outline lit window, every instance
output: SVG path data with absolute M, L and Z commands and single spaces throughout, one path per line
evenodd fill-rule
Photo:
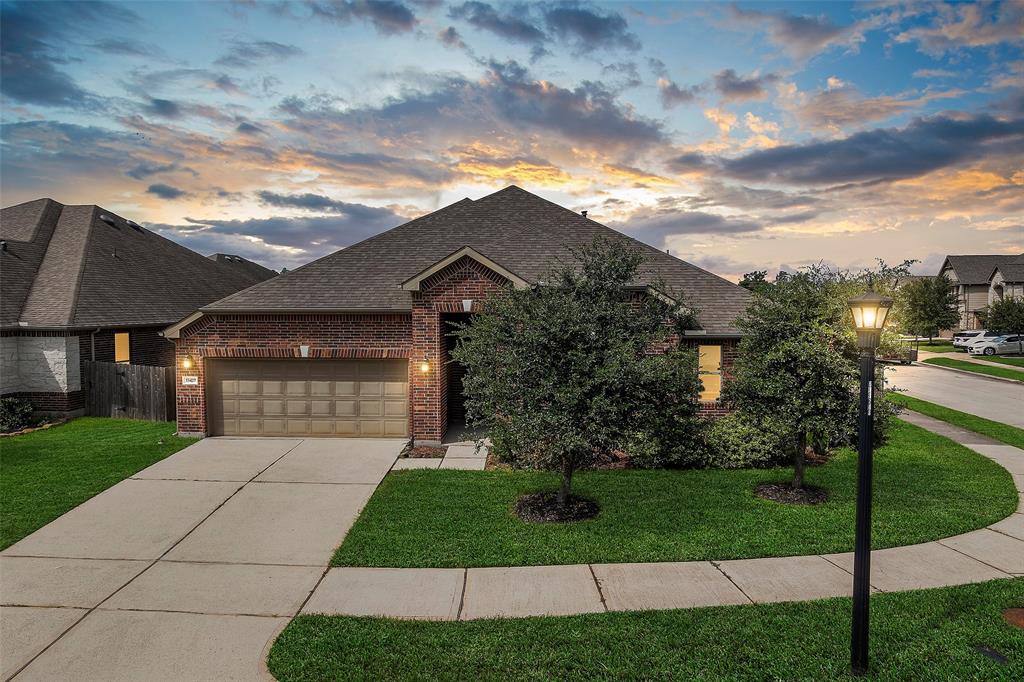
M 115 362 L 128 364 L 130 361 L 130 355 L 129 332 L 114 333 L 114 340 Z
M 700 393 L 700 401 L 713 401 L 720 399 L 722 386 L 722 347 L 717 345 L 710 346 L 702 345 L 699 348 L 699 376 L 703 387 Z

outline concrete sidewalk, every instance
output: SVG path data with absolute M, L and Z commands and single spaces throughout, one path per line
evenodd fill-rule
M 301 612 L 443 620 L 458 620 L 580 614 L 608 611 L 686 608 L 704 606 L 810 600 L 852 594 L 852 553 L 741 560 L 626 564 L 594 564 L 455 569 L 383 568 L 331 568 Z M 917 413 L 907 413 L 903 419 L 952 439 L 996 461 L 1012 473 L 1022 501 L 1015 514 L 989 527 L 929 543 L 874 551 L 872 555 L 872 589 L 884 592 L 949 586 L 1024 575 L 1024 451 Z
M 214 438 L 202 440 L 108 489 L 0 553 L 0 679 L 35 680 L 248 680 L 270 678 L 265 666 L 266 652 L 280 631 L 299 610 L 326 572 L 331 556 L 378 483 L 388 472 L 406 441 L 375 439 L 246 439 Z

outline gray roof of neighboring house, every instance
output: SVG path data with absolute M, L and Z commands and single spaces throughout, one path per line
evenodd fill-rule
M 940 272 L 946 268 L 947 264 L 954 272 L 960 284 L 971 285 L 988 284 L 995 268 L 1003 264 L 1011 264 L 1024 262 L 1024 254 L 1014 255 L 1007 255 L 949 255 L 944 262 Z
M 268 278 L 207 258 L 95 205 L 66 206 L 50 199 L 39 199 L 0 210 L 0 240 L 6 241 L 6 249 L 0 253 L 0 326 L 7 328 L 78 328 L 164 325 L 177 321 L 197 308 Z
M 246 273 L 257 281 L 262 281 L 275 276 L 279 273 L 275 271 L 243 257 L 233 254 L 214 253 L 206 257 L 232 270 Z
M 411 311 L 411 295 L 399 285 L 467 245 L 528 282 L 540 281 L 559 260 L 572 262 L 572 250 L 600 236 L 628 239 L 641 248 L 646 257 L 640 284 L 664 283 L 669 295 L 681 296 L 701 310 L 700 322 L 709 335 L 738 335 L 734 320 L 745 309 L 750 292 L 722 278 L 640 242 L 517 187 L 512 186 L 474 201 L 467 198 L 202 308 L 210 312 L 351 310 L 382 311 Z
M 993 275 L 997 269 L 1002 277 L 1004 282 L 1011 283 L 1019 283 L 1024 282 L 1024 257 L 1020 262 L 1010 263 L 1002 263 L 995 267 L 992 273 Z

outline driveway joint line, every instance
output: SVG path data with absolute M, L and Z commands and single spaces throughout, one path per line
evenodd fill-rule
M 756 603 L 736 582 L 732 577 L 728 575 L 725 571 L 719 564 L 719 562 L 713 561 L 708 562 L 713 566 L 737 588 L 744 597 L 752 604 Z
M 250 482 L 299 446 L 303 440 L 299 440 L 294 445 L 255 475 L 248 482 L 244 482 L 230 495 L 205 516 L 187 532 L 159 556 L 94 606 L 89 609 L 82 617 L 78 619 L 22 666 L 12 675 L 8 679 L 12 679 L 18 675 L 59 641 L 71 630 L 104 604 L 157 563 L 237 494 Z
M 462 620 L 462 614 L 465 602 L 466 589 L 468 580 L 468 567 L 463 569 L 463 578 L 459 604 L 455 620 L 458 621 Z
M 594 570 L 593 564 L 588 564 L 588 568 L 593 579 L 598 592 L 601 604 L 605 612 L 609 611 L 607 604 L 599 579 L 598 579 Z
M 945 544 L 942 540 L 936 541 L 936 542 L 936 543 L 953 551 L 963 556 L 973 560 L 983 565 L 999 572 L 1006 576 L 1011 576 L 1015 574 L 1008 572 L 981 559 L 956 548 Z M 981 530 L 989 530 L 987 527 Z
M 153 608 L 149 609 L 141 608 L 117 607 L 100 607 L 96 609 L 105 612 L 131 612 L 154 613 L 174 613 L 207 616 L 242 617 L 277 618 L 288 618 L 288 614 L 227 613 L 229 612 L 209 612 L 175 609 L 161 609 Z

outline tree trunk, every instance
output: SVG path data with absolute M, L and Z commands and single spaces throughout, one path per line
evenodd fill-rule
M 570 493 L 572 477 L 574 472 L 574 463 L 573 458 L 568 457 L 563 460 L 562 467 L 562 478 L 557 499 L 559 505 L 563 508 L 567 506 Z
M 797 446 L 794 455 L 794 475 L 792 487 L 796 489 L 802 488 L 804 479 L 804 469 L 806 445 L 806 433 L 801 433 L 797 439 Z

